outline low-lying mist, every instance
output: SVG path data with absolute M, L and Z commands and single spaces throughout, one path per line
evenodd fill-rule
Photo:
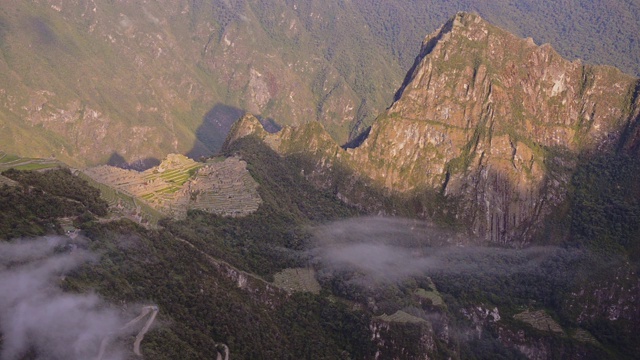
M 584 250 L 563 248 L 552 246 L 537 246 L 520 249 L 504 248 L 484 246 L 464 246 L 459 244 L 475 242 L 465 240 L 464 234 L 414 220 L 382 217 L 364 217 L 335 222 L 316 228 L 314 232 L 314 248 L 312 258 L 321 269 L 321 275 L 327 276 L 332 272 L 350 272 L 350 281 L 366 285 L 388 282 L 398 282 L 410 277 L 448 274 L 461 275 L 509 276 L 517 274 L 538 273 L 548 271 L 558 272 L 558 266 L 570 270 L 572 264 L 582 261 L 591 255 Z M 555 264 L 553 269 L 545 269 L 544 265 L 551 263 Z
M 127 320 L 117 311 L 95 294 L 73 294 L 63 292 L 58 285 L 67 273 L 85 263 L 95 260 L 96 256 L 74 244 L 67 243 L 70 239 L 63 237 L 44 237 L 35 239 L 0 243 L 0 329 L 2 336 L 0 356 L 2 360 L 18 359 L 35 356 L 39 359 L 92 359 L 97 357 L 102 339 L 117 333 Z M 124 351 L 116 345 L 110 345 L 109 351 L 102 359 L 125 359 Z

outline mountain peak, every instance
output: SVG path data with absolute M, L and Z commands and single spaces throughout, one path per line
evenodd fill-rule
M 406 87 L 412 81 L 416 68 L 419 66 L 423 59 L 434 52 L 439 53 L 439 48 L 443 47 L 446 43 L 451 42 L 451 39 L 461 38 L 473 42 L 480 43 L 488 34 L 490 29 L 497 29 L 499 33 L 504 33 L 505 36 L 512 35 L 507 32 L 492 25 L 483 19 L 478 14 L 466 12 L 458 12 L 436 31 L 426 36 L 422 44 L 420 52 L 416 58 L 412 67 L 407 74 L 401 86 L 395 94 L 394 101 L 400 98 Z
M 231 128 L 223 145 L 221 149 L 226 149 L 234 142 L 239 139 L 249 135 L 253 135 L 257 136 L 262 139 L 268 134 L 258 119 L 254 115 L 246 114 L 237 120 Z
M 468 26 L 472 24 L 479 24 L 481 23 L 490 24 L 483 19 L 482 19 L 480 15 L 476 13 L 472 12 L 466 12 L 462 11 L 455 14 L 450 20 L 454 26 Z
M 421 52 L 392 105 L 373 125 L 369 139 L 355 153 L 367 154 L 360 159 L 378 159 L 371 163 L 396 164 L 375 169 L 363 166 L 388 187 L 401 191 L 416 189 L 426 184 L 447 194 L 485 200 L 484 202 L 470 201 L 463 211 L 473 223 L 474 232 L 492 241 L 501 242 L 520 237 L 534 223 L 562 199 L 560 183 L 568 181 L 568 173 L 550 174 L 548 165 L 559 152 L 573 153 L 563 164 L 569 164 L 579 152 L 611 150 L 619 145 L 621 130 L 635 121 L 634 109 L 640 107 L 638 97 L 633 95 L 638 80 L 611 67 L 584 65 L 579 61 L 569 61 L 563 58 L 548 44 L 536 46 L 531 39 L 522 39 L 485 21 L 476 14 L 458 13 L 437 31 L 426 37 Z M 550 182 L 549 178 L 561 179 L 558 183 Z
M 341 151 L 317 128 L 285 128 L 280 133 L 261 137 L 279 153 L 303 153 L 322 158 L 316 161 L 319 168 L 307 173 L 320 174 L 328 172 L 334 161 L 337 167 L 351 169 L 370 186 L 394 193 L 409 194 L 431 191 L 452 199 L 461 199 L 456 217 L 465 220 L 474 234 L 491 242 L 508 243 L 516 239 L 527 240 L 546 215 L 565 199 L 566 187 L 577 155 L 582 152 L 612 150 L 619 146 L 622 130 L 631 127 L 640 106 L 636 89 L 638 80 L 610 67 L 584 65 L 578 61 L 568 61 L 559 55 L 548 45 L 536 46 L 531 39 L 519 38 L 471 13 L 458 13 L 437 31 L 426 37 L 422 49 L 391 107 L 374 122 L 367 138 L 358 148 Z M 358 189 L 340 189 L 340 193 L 358 204 Z

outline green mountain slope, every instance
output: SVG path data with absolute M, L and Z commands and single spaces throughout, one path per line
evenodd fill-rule
M 164 220 L 162 229 L 148 230 L 127 220 L 109 221 L 94 216 L 105 216 L 106 203 L 97 197 L 98 191 L 65 169 L 40 172 L 8 170 L 3 173 L 16 181 L 15 186 L 0 185 L 2 212 L 0 223 L 0 244 L 18 237 L 63 233 L 59 225 L 62 218 L 72 221 L 81 232 L 75 240 L 69 239 L 55 251 L 57 255 L 82 249 L 98 254 L 100 259 L 71 270 L 66 266 L 55 278 L 55 286 L 61 286 L 68 295 L 96 291 L 108 302 L 126 308 L 152 302 L 160 309 L 158 322 L 141 343 L 145 358 L 164 359 L 212 359 L 226 345 L 235 359 L 252 359 L 270 356 L 281 358 L 316 358 L 333 359 L 346 357 L 370 358 L 373 351 L 368 332 L 370 315 L 324 296 L 303 293 L 290 294 L 255 274 L 268 278 L 284 268 L 306 266 L 304 258 L 290 255 L 305 246 L 310 236 L 306 227 L 317 222 L 357 214 L 356 210 L 346 206 L 333 197 L 312 187 L 277 155 L 257 142 L 252 145 L 248 143 L 238 154 L 246 154 L 254 177 L 261 185 L 261 195 L 266 201 L 255 214 L 242 218 L 225 217 L 199 212 L 182 221 Z M 12 330 L 0 321 L 0 349 L 11 342 L 9 334 Z M 46 349 L 34 347 L 22 356 L 49 354 Z M 101 343 L 90 337 L 83 344 L 89 343 L 96 355 Z M 38 240 L 27 240 L 21 244 L 32 242 L 30 249 L 35 252 Z M 115 341 L 131 344 L 134 340 L 125 336 Z M 16 270 L 11 258 L 2 257 L 2 265 L 7 261 Z
M 260 187 L 260 195 L 265 201 L 257 212 L 241 219 L 192 211 L 186 220 L 164 220 L 160 229 L 148 230 L 126 220 L 113 221 L 72 213 L 48 215 L 40 220 L 51 221 L 60 216 L 76 218 L 75 225 L 82 230 L 80 237 L 56 249 L 56 257 L 88 250 L 100 255 L 96 260 L 55 274 L 55 284 L 71 296 L 95 292 L 123 313 L 152 302 L 159 310 L 157 322 L 140 343 L 145 358 L 163 359 L 184 358 L 213 359 L 226 347 L 234 358 L 247 359 L 267 357 L 311 359 L 373 359 L 376 355 L 407 358 L 513 358 L 566 356 L 576 358 L 628 358 L 637 348 L 636 324 L 630 320 L 638 317 L 634 296 L 640 289 L 636 274 L 614 256 L 601 260 L 584 249 L 550 247 L 518 250 L 448 247 L 439 248 L 428 244 L 437 228 L 414 221 L 375 218 L 357 218 L 326 223 L 360 214 L 325 191 L 320 191 L 304 179 L 294 157 L 282 158 L 252 136 L 237 141 L 228 153 L 243 158 Z M 316 260 L 317 246 L 312 234 L 333 233 L 337 253 L 350 251 L 347 243 L 340 243 L 340 238 L 361 237 L 374 244 L 403 245 L 402 258 L 378 259 L 375 252 L 349 253 L 346 258 L 366 258 L 368 267 L 353 270 Z M 31 184 L 31 192 L 52 193 L 68 184 L 62 196 L 70 205 L 78 194 L 86 200 L 95 199 L 95 191 L 66 171 L 55 170 L 41 173 L 7 173 L 21 185 Z M 310 267 L 315 268 L 322 287 L 320 294 L 290 293 L 270 282 L 274 274 L 285 268 Z M 364 281 L 371 268 L 396 269 L 414 267 L 419 256 L 433 251 L 439 260 L 438 268 L 406 273 L 399 281 Z M 2 214 L 24 216 L 19 207 L 31 201 L 24 193 L 2 202 L 9 205 Z M 115 341 L 130 351 L 134 336 L 121 336 Z M 0 348 L 13 339 L 3 332 Z M 97 352 L 101 341 L 94 341 L 87 346 Z M 42 349 L 33 348 L 26 356 L 37 356 Z M 20 234 L 2 233 L 3 241 Z
M 390 102 L 390 92 L 384 90 L 396 87 L 402 69 L 389 57 L 373 56 L 384 52 L 363 26 L 347 37 L 337 36 L 351 26 L 352 8 L 319 6 L 319 13 L 309 18 L 310 9 L 294 8 L 283 2 L 176 2 L 170 1 L 148 4 L 128 4 L 86 0 L 73 2 L 3 3 L 0 14 L 2 33 L 2 118 L 2 142 L 4 150 L 23 155 L 53 156 L 78 164 L 138 162 L 146 165 L 170 152 L 206 155 L 218 150 L 231 124 L 245 111 L 261 116 L 266 123 L 299 124 L 319 120 L 327 124 L 338 141 L 345 141 L 360 121 L 370 118 Z M 335 25 L 327 26 L 329 19 L 335 19 Z
M 408 0 L 388 1 L 355 0 L 354 2 L 381 43 L 398 57 L 405 68 L 410 66 L 416 51 L 415 43 L 421 40 L 425 32 L 433 32 L 454 13 L 460 11 L 475 12 L 492 23 L 508 30 L 521 37 L 532 37 L 537 44 L 550 43 L 564 57 L 570 59 L 580 58 L 590 63 L 616 66 L 628 74 L 640 75 L 640 46 L 637 35 L 640 30 L 640 7 L 636 1 L 591 1 L 587 2 L 574 0 L 553 3 L 527 0 L 505 1 L 412 1 Z

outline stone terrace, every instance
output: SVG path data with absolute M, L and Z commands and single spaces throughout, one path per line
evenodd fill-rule
M 185 216 L 189 209 L 197 209 L 227 216 L 241 216 L 246 215 L 256 210 L 261 202 L 257 189 L 257 184 L 246 169 L 246 163 L 238 158 L 218 159 L 205 164 L 196 162 L 181 155 L 170 154 L 158 167 L 141 172 L 122 169 L 110 166 L 100 166 L 83 170 L 87 175 L 96 181 L 105 184 L 144 201 L 152 207 L 165 215 L 181 218 Z

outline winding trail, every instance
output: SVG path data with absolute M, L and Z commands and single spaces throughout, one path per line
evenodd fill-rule
M 134 353 L 139 356 L 142 356 L 140 349 L 140 344 L 144 338 L 144 336 L 154 321 L 156 316 L 157 316 L 158 310 L 157 306 L 151 306 L 143 308 L 143 309 L 147 308 L 151 308 L 152 313 L 144 326 L 141 330 L 137 335 L 134 344 Z M 144 316 L 140 316 L 137 318 L 141 318 Z
M 224 355 L 224 360 L 229 360 L 229 349 L 227 345 L 225 344 L 218 344 L 218 345 L 223 347 L 224 349 L 225 357 Z M 216 360 L 223 360 L 222 355 L 218 350 Z
M 151 315 L 144 326 L 137 335 L 134 344 L 133 352 L 138 356 L 142 356 L 140 349 L 140 345 L 146 333 L 154 321 L 159 310 L 156 305 L 142 307 L 140 315 L 130 321 L 118 330 L 109 334 L 103 338 L 100 347 L 99 353 L 96 360 L 101 360 L 105 352 L 108 345 L 113 337 L 125 331 L 139 322 L 151 312 Z

